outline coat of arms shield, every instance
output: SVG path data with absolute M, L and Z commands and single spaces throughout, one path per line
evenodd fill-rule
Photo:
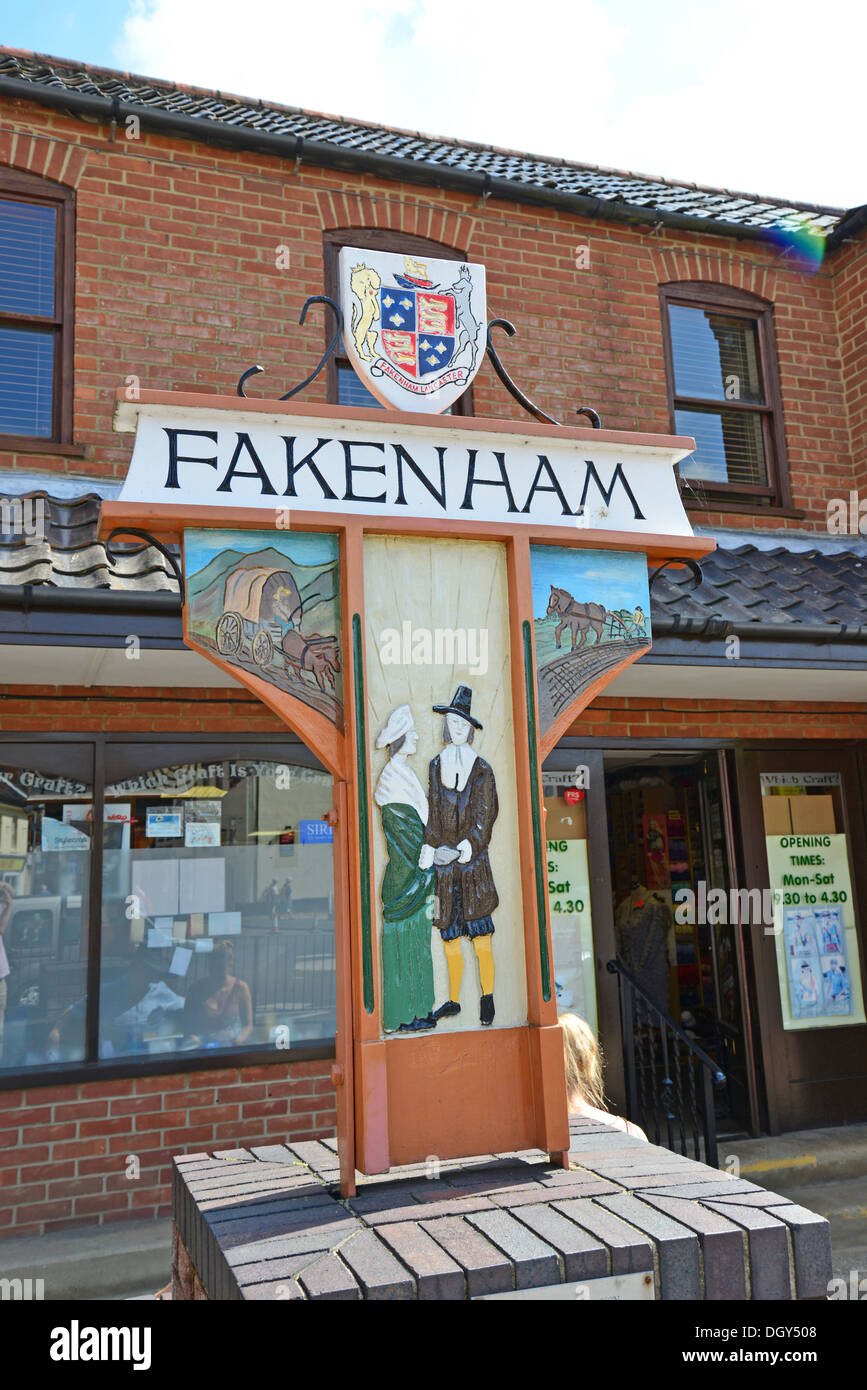
M 350 361 L 366 387 L 386 408 L 442 414 L 467 389 L 481 364 L 485 348 L 486 303 L 484 267 L 461 262 L 415 258 L 398 254 L 344 247 L 339 256 L 340 303 L 344 318 L 343 338 Z

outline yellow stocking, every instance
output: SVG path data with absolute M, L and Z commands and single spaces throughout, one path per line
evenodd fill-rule
M 478 960 L 482 994 L 493 994 L 495 972 L 491 938 L 489 934 L 473 938 L 473 944 Z
M 460 939 L 443 942 L 449 978 L 449 995 L 452 1002 L 459 1003 L 461 982 L 463 970 L 463 960 Z

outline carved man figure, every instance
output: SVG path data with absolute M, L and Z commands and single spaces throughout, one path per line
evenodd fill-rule
M 420 869 L 435 868 L 436 893 L 434 922 L 443 940 L 449 979 L 449 1000 L 434 1012 L 435 1019 L 460 1014 L 460 990 L 463 971 L 461 936 L 471 939 L 479 967 L 480 989 L 480 1023 L 486 1026 L 494 1022 L 493 912 L 499 901 L 490 866 L 488 849 L 499 806 L 493 768 L 471 748 L 475 733 L 483 727 L 471 712 L 472 691 L 466 686 L 458 686 L 451 704 L 433 707 L 435 713 L 444 714 L 443 749 L 429 764 L 428 820 L 419 860 Z

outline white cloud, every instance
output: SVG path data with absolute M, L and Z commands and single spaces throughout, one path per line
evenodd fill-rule
M 863 161 L 863 56 L 867 23 L 861 6 L 830 0 L 819 17 L 809 0 L 665 0 L 662 5 L 639 0 L 437 0 L 263 0 L 248 9 L 233 0 L 134 0 L 117 49 L 117 62 L 126 69 L 182 82 L 425 132 L 776 196 L 850 206 L 867 200 Z

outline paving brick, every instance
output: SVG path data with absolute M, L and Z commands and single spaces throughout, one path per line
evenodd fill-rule
M 465 1283 L 462 1269 L 416 1222 L 389 1224 L 378 1232 L 381 1238 L 410 1270 L 416 1280 L 418 1299 L 423 1300 L 462 1300 L 465 1295 Z
M 218 1238 L 220 1245 L 227 1250 L 237 1245 L 250 1244 L 263 1239 L 306 1232 L 318 1232 L 327 1228 L 336 1233 L 355 1228 L 354 1224 L 343 1208 L 335 1205 L 334 1209 L 318 1208 L 311 1212 L 286 1212 L 270 1216 L 215 1223 L 211 1230 L 213 1236 Z
M 255 1301 L 276 1300 L 281 1301 L 304 1300 L 306 1295 L 296 1280 L 289 1279 L 258 1283 L 244 1290 L 244 1301 Z
M 750 1296 L 753 1301 L 780 1300 L 791 1300 L 790 1261 L 787 1227 L 769 1212 L 753 1206 L 710 1200 L 705 1204 L 711 1209 L 717 1211 L 745 1231 L 749 1242 Z
M 374 1231 L 362 1231 L 341 1244 L 341 1255 L 360 1283 L 368 1300 L 413 1300 L 416 1294 L 415 1283 L 405 1267 L 396 1258 Z
M 598 1202 L 651 1237 L 655 1244 L 659 1269 L 661 1299 L 666 1300 L 700 1300 L 702 1295 L 698 1237 L 695 1233 L 632 1195 L 602 1196 Z
M 643 1198 L 645 1202 L 672 1217 L 682 1225 L 697 1233 L 701 1242 L 704 1296 L 708 1300 L 745 1300 L 747 1296 L 747 1283 L 745 1262 L 746 1244 L 741 1230 L 723 1216 L 687 1199 L 647 1193 Z
M 221 1240 L 227 1262 L 232 1269 L 247 1264 L 256 1264 L 282 1258 L 291 1259 L 298 1255 L 312 1255 L 330 1250 L 349 1236 L 359 1232 L 363 1229 L 360 1222 L 348 1220 L 341 1225 L 329 1224 L 317 1230 L 308 1230 L 241 1242 L 227 1246 L 225 1240 Z
M 596 1205 L 595 1201 L 590 1199 L 568 1199 L 551 1203 L 555 1208 L 590 1234 L 596 1237 L 609 1251 L 610 1265 L 609 1273 L 613 1275 L 632 1272 L 642 1272 L 653 1269 L 653 1252 L 650 1242 L 632 1227 L 619 1220 L 610 1212 Z
M 251 1147 L 250 1152 L 260 1161 L 290 1165 L 297 1165 L 297 1160 L 285 1145 L 273 1144 L 269 1145 Z
M 213 1158 L 226 1162 L 253 1162 L 255 1161 L 251 1153 L 245 1149 L 239 1148 L 214 1151 Z
M 329 1253 L 309 1265 L 298 1276 L 298 1281 L 309 1299 L 356 1301 L 362 1299 L 362 1292 L 356 1280 L 347 1267 L 335 1253 Z
M 708 1178 L 708 1181 L 677 1183 L 672 1183 L 670 1175 L 663 1177 L 651 1177 L 631 1179 L 624 1182 L 624 1186 L 653 1188 L 657 1195 L 697 1199 L 713 1196 L 725 1197 L 730 1196 L 735 1197 L 760 1192 L 756 1185 L 743 1180 L 729 1180 Z
M 515 1288 L 539 1287 L 563 1282 L 559 1258 L 555 1250 L 507 1212 L 496 1210 L 492 1212 L 479 1212 L 464 1218 L 507 1255 L 515 1267 Z
M 339 1171 L 339 1165 L 337 1155 L 318 1141 L 311 1140 L 291 1143 L 287 1146 L 290 1153 L 317 1172 L 332 1174 Z
M 619 1192 L 621 1188 L 603 1179 L 550 1190 L 537 1184 L 532 1189 L 519 1189 L 491 1195 L 493 1204 L 501 1208 L 509 1210 L 523 1206 L 536 1204 L 574 1197 L 587 1197 Z
M 789 1227 L 794 1255 L 797 1299 L 827 1298 L 828 1284 L 833 1275 L 829 1224 L 826 1219 L 796 1204 L 774 1206 L 772 1213 Z
M 369 1214 L 364 1218 L 369 1225 L 378 1229 L 385 1226 L 410 1220 L 432 1219 L 437 1217 L 454 1216 L 464 1216 L 477 1211 L 496 1209 L 494 1203 L 480 1194 L 464 1198 L 457 1196 L 450 1200 L 422 1204 L 416 1203 Z
M 531 1229 L 558 1252 L 562 1260 L 565 1279 L 571 1281 L 605 1276 L 608 1272 L 608 1252 L 598 1240 L 592 1237 L 561 1213 L 546 1204 L 522 1206 L 514 1211 L 515 1217 Z
M 508 1291 L 514 1288 L 514 1272 L 512 1263 L 474 1227 L 461 1218 L 446 1217 L 438 1219 L 422 1221 L 422 1227 L 464 1270 L 468 1297 L 473 1298 L 492 1293 Z

